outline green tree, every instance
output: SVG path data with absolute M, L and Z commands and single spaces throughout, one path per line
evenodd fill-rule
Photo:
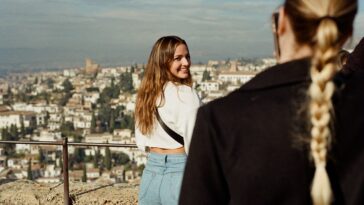
M 62 85 L 64 89 L 65 92 L 67 93 L 74 89 L 73 85 L 72 84 L 69 80 L 68 77 L 67 79 L 63 81 Z
M 98 102 L 102 105 L 107 104 L 111 101 L 110 100 L 113 96 L 113 89 L 110 87 L 105 87 L 100 94 L 100 99 L 99 97 Z
M 105 164 L 104 164 L 106 168 L 106 169 L 111 170 L 112 166 L 111 159 L 111 152 L 108 146 L 107 148 L 106 146 L 105 151 Z
M 62 97 L 64 98 L 61 98 L 58 104 L 61 106 L 65 106 L 70 98 L 72 97 L 72 93 L 68 92 L 66 92 L 66 94 Z
M 120 75 L 120 89 L 125 92 L 132 92 L 134 90 L 132 77 L 132 73 L 130 72 L 125 72 Z
M 71 158 L 70 160 L 75 163 L 80 163 L 84 161 L 85 155 L 84 148 L 82 148 L 76 147 L 74 151 L 74 153 Z
M 63 173 L 63 156 L 61 156 L 59 160 L 60 160 L 59 164 L 60 164 L 61 173 Z
M 46 83 L 48 88 L 53 89 L 54 85 L 54 80 L 52 78 L 48 78 L 45 80 L 45 84 Z
M 4 149 L 4 153 L 6 156 L 13 157 L 15 154 L 15 144 L 4 144 L 2 145 Z M 2 140 L 7 141 L 13 141 L 17 139 L 14 139 L 13 135 L 9 132 L 8 128 L 3 128 L 1 131 Z
M 211 80 L 210 72 L 206 70 L 204 70 L 203 74 L 202 81 L 206 81 Z
M 83 166 L 83 171 L 82 182 L 87 182 L 87 171 L 85 163 Z
M 100 91 L 99 88 L 95 87 L 90 87 L 85 89 L 87 90 L 85 91 L 90 92 L 99 92 Z
M 25 93 L 31 93 L 33 89 L 33 85 L 29 83 L 28 83 L 25 88 Z
M 98 149 L 95 153 L 93 163 L 94 168 L 97 168 L 99 164 L 97 163 L 99 163 L 100 155 L 100 150 Z
M 130 159 L 128 155 L 122 152 L 114 153 L 116 152 L 112 153 L 112 159 L 113 159 L 115 164 L 118 165 L 124 165 L 130 162 Z
M 10 128 L 10 130 L 11 140 L 15 141 L 19 140 L 19 135 L 17 126 L 14 124 L 12 124 Z
M 109 104 L 104 104 L 100 106 L 98 117 L 103 125 L 107 124 L 108 123 L 109 123 L 111 116 L 111 114 L 113 111 L 110 106 Z
M 37 97 L 46 101 L 46 104 L 49 104 L 50 100 L 50 93 L 46 92 L 41 92 L 43 93 L 40 93 Z
M 72 135 L 74 131 L 75 131 L 74 126 L 72 122 L 67 121 L 63 123 L 62 122 L 60 129 L 62 137 L 64 137 Z
M 78 163 L 79 163 L 83 162 L 86 155 L 85 154 L 84 148 L 78 147 L 76 147 L 74 153 L 71 158 L 72 161 Z M 81 142 L 82 140 L 82 136 L 78 135 L 74 135 L 74 142 Z
M 134 73 L 136 68 L 137 68 L 137 64 L 133 64 L 135 65 L 131 65 L 130 69 L 130 73 Z
M 26 133 L 25 127 L 24 124 L 24 118 L 25 117 L 21 116 L 20 123 L 21 123 L 20 132 L 21 137 L 24 137 Z
M 129 115 L 126 115 L 122 113 L 120 123 L 120 128 L 123 129 L 129 129 L 134 130 L 134 117 Z
M 48 111 L 46 111 L 45 114 L 45 118 L 44 127 L 47 127 L 48 126 L 49 118 L 50 120 L 50 115 Z
M 40 162 L 42 164 L 47 163 L 45 162 L 46 158 L 44 154 L 42 149 L 39 147 L 38 152 L 39 163 Z
M 34 131 L 37 127 L 37 121 L 35 116 L 32 116 L 29 124 L 30 133 L 32 134 L 33 133 L 33 129 Z
M 114 131 L 115 127 L 115 121 L 114 112 L 111 112 L 110 115 L 109 127 L 108 130 L 109 128 L 109 133 L 112 133 Z
M 92 112 L 91 127 L 90 126 L 91 133 L 95 133 L 96 127 L 96 119 L 95 114 L 96 113 Z
M 32 169 L 31 163 L 32 165 L 31 160 L 32 159 L 29 159 L 28 163 L 27 176 L 28 174 L 27 179 L 29 180 L 33 180 Z

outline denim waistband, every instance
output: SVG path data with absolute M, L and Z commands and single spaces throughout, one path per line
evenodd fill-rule
M 162 154 L 153 152 L 149 152 L 148 155 L 149 158 L 158 159 L 165 159 L 166 157 L 170 159 L 178 159 L 185 158 L 188 156 L 184 153 L 168 154 Z
M 185 153 L 168 154 L 162 154 L 151 152 L 149 153 L 148 154 L 148 159 L 150 159 L 160 161 L 168 161 L 173 160 L 171 161 L 178 160 L 186 160 L 187 156 Z
M 187 159 L 187 155 L 185 154 L 167 154 L 149 153 L 145 169 L 146 170 L 150 171 L 156 174 L 162 174 L 179 172 L 183 172 Z

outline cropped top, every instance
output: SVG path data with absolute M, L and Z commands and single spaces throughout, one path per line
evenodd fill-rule
M 177 85 L 171 82 L 167 82 L 164 89 L 164 102 L 160 103 L 160 97 L 157 101 L 157 108 L 161 118 L 166 125 L 184 138 L 185 150 L 187 154 L 194 126 L 197 110 L 201 103 L 201 102 L 195 90 L 187 85 Z M 139 149 L 144 150 L 148 147 L 155 147 L 169 149 L 175 149 L 183 146 L 166 133 L 157 120 L 156 120 L 152 131 L 150 135 L 143 135 L 136 125 L 135 132 L 136 142 Z

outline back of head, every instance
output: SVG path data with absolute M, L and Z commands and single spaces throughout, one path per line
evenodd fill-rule
M 312 185 L 311 192 L 312 200 L 315 205 L 323 205 L 330 204 L 332 200 L 332 194 L 330 182 L 326 170 L 326 166 L 327 150 L 329 146 L 331 135 L 331 131 L 329 127 L 331 117 L 330 110 L 332 109 L 331 100 L 335 87 L 332 80 L 337 71 L 337 56 L 346 40 L 350 37 L 353 31 L 353 23 L 357 10 L 357 0 L 286 0 L 284 4 L 284 9 L 292 26 L 296 41 L 298 45 L 307 45 L 312 49 L 313 53 L 310 73 L 312 81 L 308 91 L 308 95 L 310 99 L 308 104 L 310 121 L 312 125 L 310 146 L 311 148 L 311 153 L 316 169 Z
M 169 69 L 171 65 L 174 58 L 174 54 L 176 49 L 178 45 L 184 44 L 187 48 L 187 43 L 181 38 L 177 36 L 165 36 L 158 39 L 153 46 L 148 61 L 146 68 L 144 72 L 144 76 L 140 86 L 138 92 L 136 103 L 135 116 L 136 122 L 138 127 L 143 134 L 150 134 L 152 127 L 154 123 L 154 115 L 156 104 L 157 98 L 161 96 L 163 102 L 163 89 L 165 84 L 169 81 L 181 84 L 192 85 L 192 79 L 190 75 L 188 79 L 178 79 L 171 74 Z

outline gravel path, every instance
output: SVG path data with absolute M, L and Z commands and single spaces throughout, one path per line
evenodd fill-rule
M 0 204 L 13 205 L 63 205 L 63 184 L 42 184 L 27 180 L 18 180 L 12 182 L 0 181 Z M 138 184 L 128 184 L 120 183 L 116 184 L 88 183 L 70 183 L 70 194 L 74 205 L 132 205 L 137 204 Z

